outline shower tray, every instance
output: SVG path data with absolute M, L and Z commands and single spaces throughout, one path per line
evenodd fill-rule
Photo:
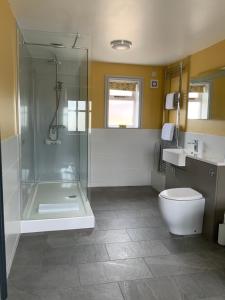
M 74 183 L 47 182 L 37 183 L 32 199 L 28 203 L 24 212 L 23 218 L 21 221 L 21 233 L 43 232 L 47 231 L 68 230 L 72 229 L 95 228 L 95 218 L 88 200 L 82 191 L 80 182 Z

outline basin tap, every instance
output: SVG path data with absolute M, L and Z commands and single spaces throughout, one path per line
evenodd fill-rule
M 196 139 L 194 139 L 193 142 L 189 142 L 188 144 L 194 145 L 194 150 L 197 154 L 198 153 L 199 147 L 199 141 Z

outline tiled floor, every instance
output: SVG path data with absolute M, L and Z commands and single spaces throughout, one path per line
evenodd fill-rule
M 201 237 L 190 237 L 186 238 L 171 236 L 166 229 L 159 214 L 157 203 L 157 195 L 150 187 L 128 188 L 122 188 L 96 188 L 92 190 L 92 205 L 96 218 L 97 225 L 94 231 L 85 230 L 47 233 L 30 236 L 22 236 L 11 272 L 9 283 L 9 300 L 120 300 L 225 300 L 225 249 L 208 242 Z

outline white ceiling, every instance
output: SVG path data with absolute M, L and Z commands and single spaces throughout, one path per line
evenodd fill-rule
M 170 63 L 211 45 L 221 40 L 225 39 L 225 0 L 9 0 L 14 13 L 21 28 L 46 31 L 72 33 L 80 32 L 82 36 L 89 36 L 91 39 L 91 55 L 93 60 L 112 62 L 142 64 L 153 64 L 153 65 Z M 131 50 L 122 52 L 111 49 L 110 41 L 114 39 L 127 39 L 133 41 L 133 46 Z

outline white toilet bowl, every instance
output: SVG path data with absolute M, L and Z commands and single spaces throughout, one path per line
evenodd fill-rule
M 177 188 L 165 190 L 159 194 L 159 207 L 163 218 L 168 227 L 169 231 L 173 234 L 180 235 L 188 235 L 199 234 L 202 232 L 203 216 L 204 215 L 205 199 L 200 193 L 190 188 Z

